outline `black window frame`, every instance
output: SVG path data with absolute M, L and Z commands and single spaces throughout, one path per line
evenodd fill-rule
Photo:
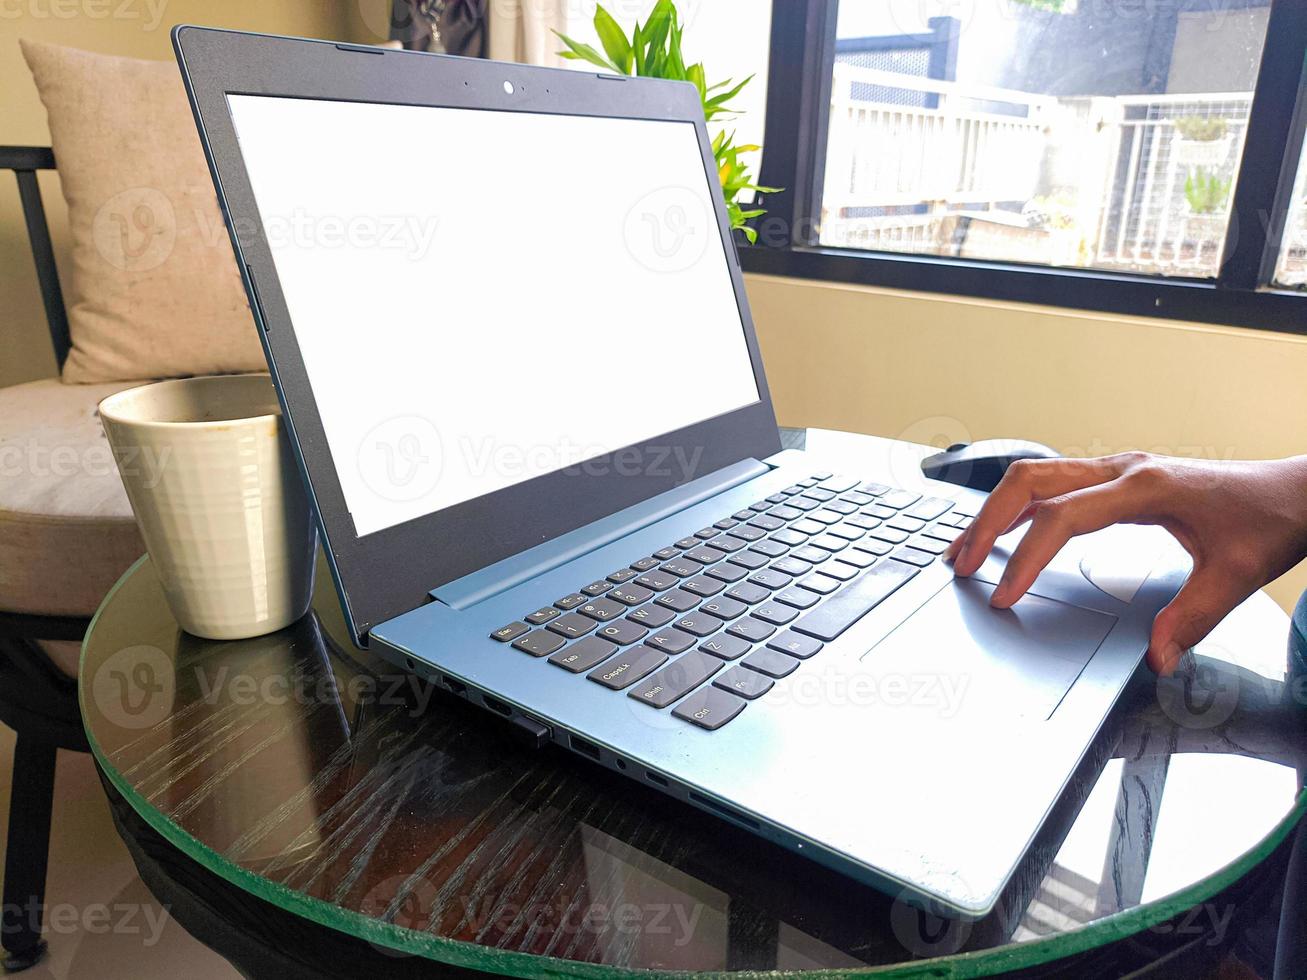
M 1063 307 L 1120 315 L 1156 317 L 1307 335 L 1307 291 L 1273 285 L 1307 124 L 1303 82 L 1307 53 L 1307 4 L 1300 0 L 1270 0 L 1269 21 L 1219 274 L 1211 280 L 821 246 L 816 243 L 815 222 L 822 191 L 838 0 L 789 0 L 772 5 L 765 146 L 759 183 L 785 189 L 762 198 L 767 215 L 755 221 L 758 243 L 738 250 L 745 272 Z

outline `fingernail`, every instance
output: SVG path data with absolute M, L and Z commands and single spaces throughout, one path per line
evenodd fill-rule
M 995 589 L 991 596 L 990 604 L 995 607 L 1004 608 L 1009 604 L 1008 600 L 1010 589 L 1005 583 L 1000 583 Z

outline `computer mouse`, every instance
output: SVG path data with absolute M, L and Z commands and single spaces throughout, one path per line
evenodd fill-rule
M 1059 458 L 1061 454 L 1047 446 L 1026 440 L 996 438 L 978 441 L 970 444 L 955 444 L 942 452 L 922 460 L 921 469 L 926 477 L 982 491 L 991 491 L 999 482 L 1010 465 L 1020 459 L 1044 459 Z

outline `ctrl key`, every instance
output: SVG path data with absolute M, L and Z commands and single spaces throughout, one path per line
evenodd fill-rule
M 673 714 L 677 717 L 710 731 L 718 729 L 736 717 L 744 708 L 746 704 L 745 700 L 712 686 L 701 689 L 688 697 L 673 709 Z

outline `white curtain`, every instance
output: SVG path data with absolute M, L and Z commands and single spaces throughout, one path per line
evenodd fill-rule
M 567 0 L 489 0 L 489 55 L 491 59 L 539 65 L 560 66 L 564 63 L 556 54 L 563 46 L 553 31 L 568 32 L 568 23 L 566 13 Z

